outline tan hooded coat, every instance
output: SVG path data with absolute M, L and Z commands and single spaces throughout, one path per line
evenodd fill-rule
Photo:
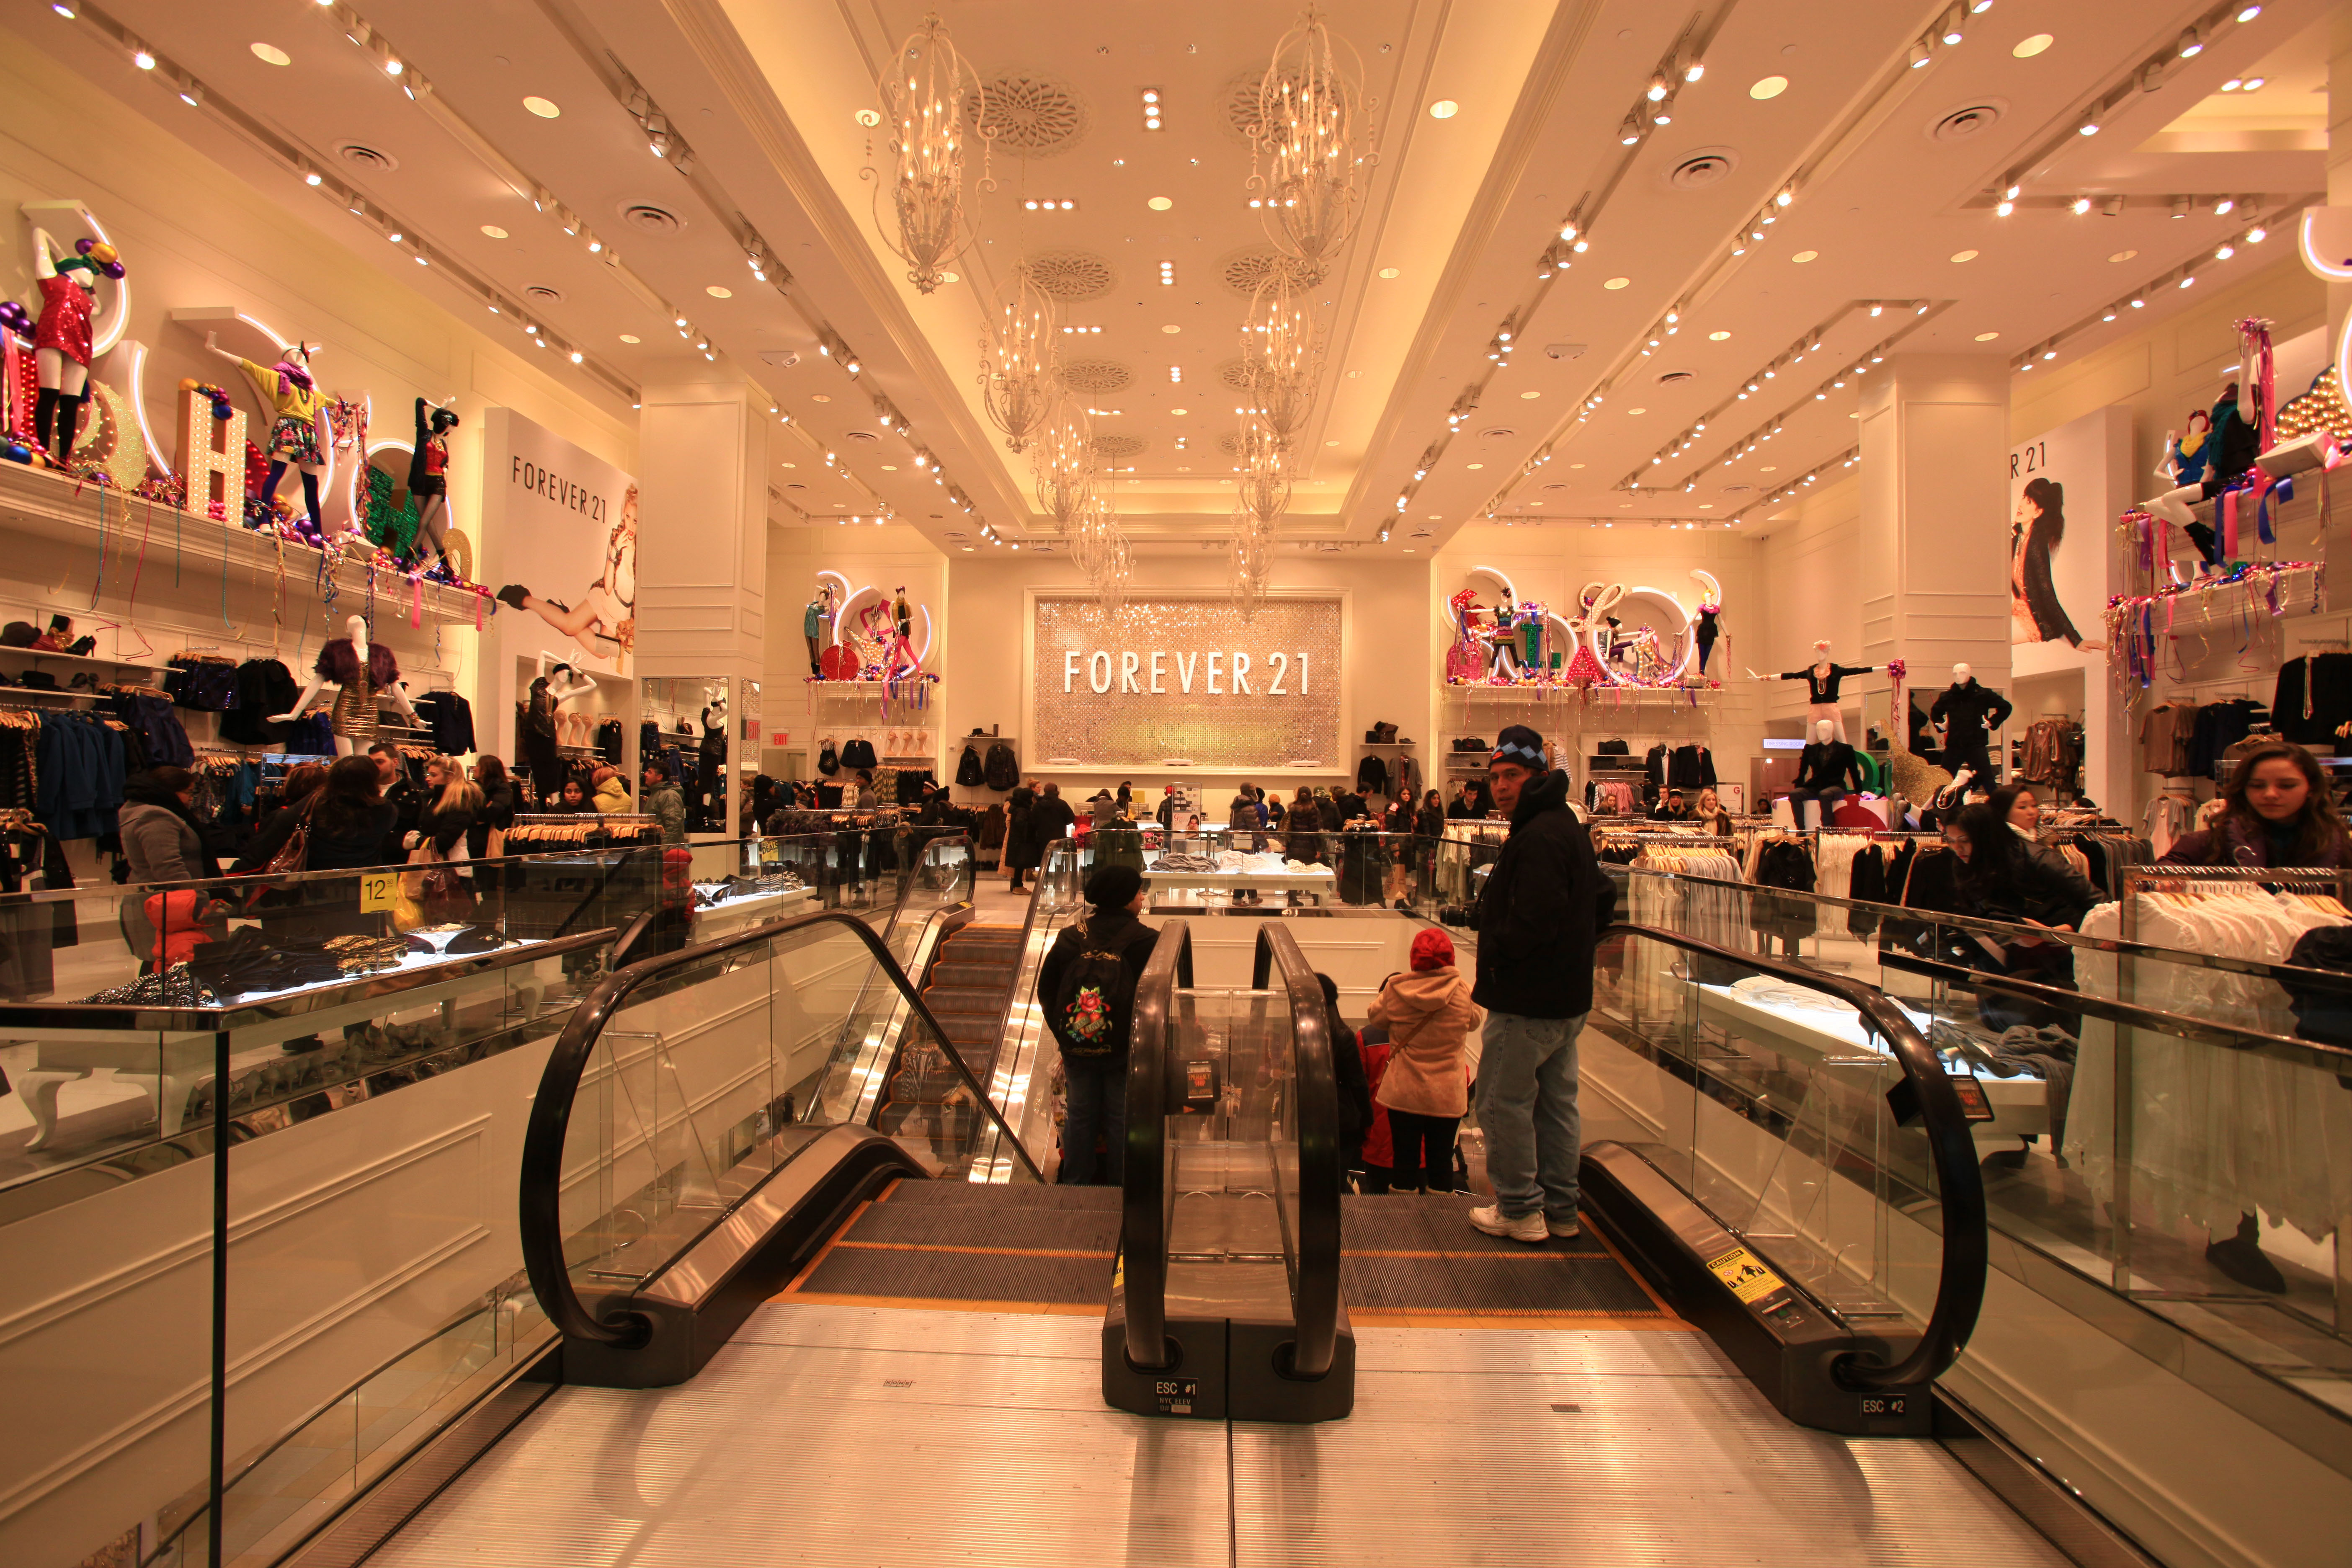
M 1393 1110 L 1434 1117 L 1461 1117 L 1468 1110 L 1465 1044 L 1470 1034 L 1481 1023 L 1482 1012 L 1471 1000 L 1472 985 L 1451 965 L 1431 970 L 1412 972 L 1392 977 L 1371 1004 L 1367 1021 L 1386 1026 L 1391 1046 L 1391 1060 L 1378 1094 L 1379 1102 Z

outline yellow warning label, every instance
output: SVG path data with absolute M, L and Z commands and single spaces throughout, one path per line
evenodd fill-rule
M 1744 1303 L 1752 1304 L 1783 1287 L 1783 1282 L 1743 1247 L 1738 1247 L 1707 1261 L 1707 1268 Z

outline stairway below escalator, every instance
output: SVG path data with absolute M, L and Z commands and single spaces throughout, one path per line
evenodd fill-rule
M 926 978 L 922 996 L 948 1037 L 946 1042 L 978 1080 L 985 1084 L 992 1068 L 1008 1001 L 1020 969 L 1022 927 L 972 924 L 956 931 L 943 942 Z M 879 1131 L 895 1135 L 911 1124 L 927 1132 L 934 1126 L 976 1127 L 978 1116 L 960 1077 L 929 1040 L 910 1040 L 893 1069 L 875 1124 Z

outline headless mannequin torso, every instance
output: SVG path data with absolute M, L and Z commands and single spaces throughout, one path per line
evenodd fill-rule
M 271 722 L 290 722 L 307 713 L 322 692 L 332 689 L 336 696 L 330 714 L 337 756 L 349 756 L 364 751 L 376 741 L 376 704 L 387 700 L 412 724 L 423 724 L 400 681 L 397 664 L 388 650 L 370 647 L 365 618 L 355 615 L 347 620 L 348 654 L 334 642 L 322 648 L 318 668 L 297 703 L 287 712 L 268 716 Z M 331 678 L 330 670 L 339 672 L 341 679 Z

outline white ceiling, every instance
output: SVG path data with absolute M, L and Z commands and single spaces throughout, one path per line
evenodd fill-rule
M 2245 231 L 2249 208 L 2214 216 L 2215 196 L 2252 197 L 2271 216 L 2325 189 L 2324 0 L 2267 0 L 2246 25 L 2207 0 L 1998 0 L 1980 15 L 1941 5 L 1821 5 L 1818 0 L 1722 0 L 1686 10 L 1591 0 L 1357 0 L 1334 15 L 1361 60 L 1379 147 L 1360 232 L 1315 295 L 1328 338 L 1322 383 L 1286 533 L 1423 552 L 1469 519 L 1763 521 L 1769 493 L 1851 448 L 1860 363 L 1884 349 L 2018 355 L 2059 336 L 2062 356 L 2096 346 L 2100 309 Z M 952 550 L 982 517 L 1013 538 L 1042 532 L 1024 459 L 1007 451 L 977 402 L 980 328 L 1018 261 L 1063 251 L 1108 268 L 1101 296 L 1066 306 L 1071 356 L 1098 363 L 1097 430 L 1141 444 L 1120 460 L 1120 514 L 1143 548 L 1193 549 L 1224 531 L 1236 395 L 1223 382 L 1245 301 L 1221 276 L 1265 245 L 1230 104 L 1263 69 L 1289 14 L 1233 0 L 1166 7 L 951 0 L 936 7 L 982 78 L 1024 79 L 1042 115 L 1036 156 L 994 149 L 959 281 L 922 297 L 881 242 L 870 176 L 885 152 L 856 113 L 876 104 L 872 72 L 925 11 L 920 0 L 373 0 L 356 7 L 297 0 L 111 0 L 67 23 L 43 0 L 0 0 L 0 20 L 403 277 L 518 335 L 526 321 L 581 356 L 583 387 L 620 405 L 635 386 L 709 369 L 697 345 L 764 385 L 791 422 L 772 476 L 782 518 L 895 514 Z M 1706 65 L 1634 147 L 1617 130 L 1679 39 Z M 1579 208 L 1591 247 L 1547 282 L 1537 263 Z M 1914 70 L 1908 51 L 1956 10 L 1965 37 Z M 692 164 L 654 156 L 641 118 L 656 108 Z M 971 500 L 969 515 L 912 458 L 919 447 Z M 754 236 L 782 262 L 763 285 L 745 258 Z M 2183 28 L 2219 15 L 2200 53 L 2176 58 Z M 1507 321 L 1523 347 L 1499 370 L 1487 350 Z M 195 110 L 161 79 L 177 70 L 206 85 Z M 163 58 L 155 73 L 131 66 L 126 30 Z M 1143 89 L 1162 93 L 1164 129 L 1144 129 Z M 2244 268 L 2280 255 L 2276 240 L 2221 265 Z M 1777 420 L 1780 433 L 1744 458 L 1727 456 Z M 827 340 L 854 349 L 858 375 L 817 349 Z M 2091 105 L 2113 99 L 2094 137 L 2075 133 Z M 2185 310 L 2194 296 L 2167 288 L 2148 311 Z M 1991 209 L 2012 180 L 2022 188 L 2013 216 Z M 356 143 L 390 160 L 363 166 L 337 151 Z M 1767 207 L 1766 240 L 1731 251 Z M 1448 411 L 1477 398 L 1449 443 Z M 329 174 L 306 188 L 290 157 Z

